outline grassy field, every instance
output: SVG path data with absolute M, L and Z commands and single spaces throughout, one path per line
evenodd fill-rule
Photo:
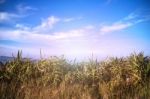
M 0 99 L 150 99 L 150 57 L 146 56 L 142 53 L 137 54 L 133 53 L 127 57 L 119 58 L 114 57 L 114 58 L 110 57 L 108 60 L 100 61 L 94 60 L 90 60 L 87 62 L 80 62 L 68 61 L 62 57 L 51 57 L 48 59 L 44 59 L 42 58 L 36 62 L 29 59 L 22 59 L 21 52 L 18 52 L 17 56 L 13 61 L 7 62 L 0 69 Z

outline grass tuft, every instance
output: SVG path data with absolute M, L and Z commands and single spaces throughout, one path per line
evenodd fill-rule
M 150 96 L 150 57 L 146 56 L 142 53 L 138 54 L 134 53 L 127 57 L 119 58 L 110 58 L 106 61 L 91 60 L 87 62 L 73 63 L 69 62 L 62 57 L 51 57 L 47 59 L 42 58 L 36 62 L 29 59 L 22 59 L 22 52 L 18 51 L 17 57 L 13 60 L 5 63 L 5 64 L 1 63 L 0 72 L 0 99 L 148 99 Z

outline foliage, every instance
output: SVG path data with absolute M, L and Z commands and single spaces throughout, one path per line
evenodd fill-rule
M 12 61 L 6 62 L 3 67 L 0 67 L 0 99 L 123 99 L 140 99 L 140 98 L 144 99 L 148 99 L 150 96 L 150 57 L 146 56 L 142 53 L 138 54 L 134 53 L 127 57 L 119 58 L 109 58 L 109 60 L 102 61 L 92 60 L 88 62 L 73 63 L 68 61 L 62 57 L 57 57 L 53 56 L 48 59 L 42 59 L 35 62 L 29 59 L 22 58 L 22 52 L 19 51 L 16 58 Z

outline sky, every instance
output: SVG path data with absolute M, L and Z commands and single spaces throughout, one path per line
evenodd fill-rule
M 23 50 L 23 56 L 28 57 L 40 57 L 40 50 L 45 57 L 54 55 L 59 56 L 63 55 L 69 58 L 75 58 L 79 59 L 92 56 L 98 57 L 117 56 L 124 56 L 128 55 L 133 52 L 143 52 L 147 55 L 150 55 L 150 0 L 0 0 L 0 55 L 7 56 L 12 56 L 12 52 L 14 54 L 19 50 Z

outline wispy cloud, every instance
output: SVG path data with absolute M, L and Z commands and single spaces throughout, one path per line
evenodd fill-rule
M 33 31 L 40 32 L 44 32 L 48 31 L 52 29 L 54 25 L 60 21 L 60 19 L 54 16 L 49 16 L 48 18 L 44 19 L 43 18 L 41 24 L 33 28 L 35 30 Z
M 65 54 L 65 56 L 74 57 L 82 57 L 86 55 L 91 55 L 92 53 L 97 55 L 101 54 L 99 55 L 110 54 L 108 55 L 117 54 L 122 54 L 118 52 L 122 49 L 123 50 L 125 49 L 129 51 L 124 52 L 124 53 L 132 51 L 136 45 L 137 42 L 133 43 L 130 40 L 130 45 L 126 42 L 125 44 L 124 40 L 117 40 L 113 39 L 109 40 L 104 39 L 100 39 L 97 37 L 93 39 L 91 39 L 91 35 L 96 35 L 92 33 L 94 27 L 90 26 L 86 26 L 86 27 L 71 30 L 63 32 L 57 32 L 50 34 L 43 34 L 35 33 L 34 31 L 30 30 L 21 30 L 17 29 L 13 30 L 0 30 L 1 38 L 2 39 L 12 40 L 16 42 L 21 42 L 22 44 L 23 45 L 15 46 L 11 46 L 10 44 L 9 48 L 12 48 L 16 50 L 21 49 L 27 53 L 28 51 L 31 55 L 39 53 L 40 48 L 41 49 L 48 55 L 60 55 Z M 123 44 L 124 44 L 122 48 L 118 47 Z M 108 50 L 110 49 L 114 49 L 112 51 Z M 110 44 L 115 44 L 115 46 Z M 109 45 L 111 46 L 106 46 Z M 5 47 L 7 46 L 2 46 Z
M 138 18 L 138 15 L 134 13 L 131 13 L 122 20 L 131 20 L 136 18 L 137 16 Z
M 22 4 L 20 4 L 16 6 L 16 11 L 14 12 L 10 12 L 4 11 L 0 12 L 0 22 L 3 23 L 8 22 L 6 23 L 13 22 L 18 19 L 21 18 L 23 18 L 29 16 L 31 13 L 32 12 L 38 9 L 36 8 Z M 4 1 L 2 0 L 0 1 L 1 3 L 2 1 L 5 2 L 5 0 Z
M 66 18 L 61 21 L 65 22 L 70 22 L 80 20 L 84 17 L 79 16 L 81 17 L 74 17 Z
M 75 18 L 66 18 L 62 21 L 66 22 L 70 22 L 75 20 Z
M 133 24 L 131 23 L 121 23 L 117 24 L 115 23 L 111 25 L 106 25 L 101 27 L 100 30 L 100 31 L 101 34 L 105 34 L 110 32 L 119 31 L 127 28 L 131 26 Z
M 23 25 L 18 24 L 15 26 L 19 28 L 8 30 L 0 30 L 1 37 L 0 38 L 2 40 L 10 40 L 18 42 L 25 42 L 23 46 L 18 46 L 14 49 L 20 49 L 20 48 L 26 51 L 32 51 L 33 53 L 30 54 L 33 54 L 35 52 L 38 53 L 40 49 L 41 48 L 45 50 L 43 51 L 50 52 L 46 54 L 51 54 L 59 55 L 64 54 L 73 55 L 81 55 L 85 53 L 90 53 L 89 50 L 87 51 L 84 50 L 87 48 L 90 41 L 86 38 L 92 37 L 89 35 L 93 35 L 92 32 L 94 28 L 94 26 L 91 26 L 91 25 L 76 29 L 72 29 L 67 31 L 56 32 L 44 33 L 40 33 L 31 28 L 29 29 L 25 29 L 23 28 L 27 28 Z M 72 49 L 70 53 L 68 53 L 68 49 L 67 48 L 71 49 Z M 25 45 L 25 44 L 29 44 L 30 45 Z M 69 47 L 69 46 L 73 46 L 70 48 Z M 74 46 L 71 45 L 73 44 Z
M 0 22 L 7 22 L 5 21 L 9 22 L 7 21 L 12 21 L 12 19 L 14 19 L 22 17 L 23 16 L 17 15 L 19 14 L 5 12 L 0 12 Z
M 59 18 L 55 16 L 50 16 L 46 18 L 42 18 L 42 22 L 38 25 L 32 28 L 34 32 L 35 31 L 37 33 L 47 33 L 51 31 L 49 30 L 52 30 L 56 24 L 57 25 L 59 23 L 65 22 L 63 23 L 69 22 L 76 21 L 81 19 L 81 17 L 71 18 Z
M 86 26 L 82 28 L 74 29 L 62 32 L 57 32 L 51 33 L 53 32 L 47 33 L 40 33 L 39 34 L 40 30 L 38 32 L 33 29 L 20 24 L 16 24 L 16 27 L 18 28 L 11 30 L 13 29 L 9 30 L 0 30 L 1 35 L 1 39 L 6 39 L 13 40 L 24 41 L 22 40 L 27 41 L 32 41 L 30 42 L 35 41 L 35 42 L 38 41 L 42 42 L 40 41 L 48 42 L 52 40 L 67 40 L 76 39 L 80 37 L 83 37 L 89 35 L 89 32 L 93 31 L 94 27 L 92 26 Z
M 18 22 L 15 26 L 17 29 L 22 30 L 30 30 L 31 28 L 31 27 L 23 25 L 24 24 L 18 24 Z
M 122 19 L 113 23 L 110 25 L 103 24 L 100 28 L 100 34 L 105 34 L 114 32 L 123 30 L 128 28 L 137 24 L 145 21 L 149 21 L 150 19 L 150 17 L 147 17 L 150 15 L 139 15 L 135 13 L 132 13 Z
M 78 29 L 74 29 L 67 31 L 63 32 L 59 32 L 53 33 L 54 35 L 52 36 L 56 39 L 68 39 L 66 40 L 71 39 L 77 38 L 75 39 L 82 37 L 84 37 L 88 35 L 93 31 L 94 27 L 95 26 L 86 26 Z
M 22 46 L 21 47 L 21 48 L 29 50 L 34 50 L 33 52 L 35 52 L 35 50 L 34 48 L 38 49 L 42 48 L 49 51 L 47 51 L 47 52 L 55 54 L 66 54 L 64 53 L 73 54 L 82 54 L 79 52 L 85 52 L 86 46 L 90 43 L 86 43 L 91 41 L 87 40 L 85 40 L 90 38 L 92 34 L 95 27 L 91 25 L 90 25 L 75 29 L 71 29 L 66 31 L 52 32 L 47 30 L 54 28 L 54 25 L 63 20 L 63 19 L 53 16 L 49 16 L 48 18 L 42 20 L 42 22 L 38 25 L 34 27 L 30 27 L 20 24 L 16 24 L 16 28 L 8 30 L 0 30 L 0 33 L 2 33 L 0 39 L 5 40 L 11 40 L 19 42 L 26 42 L 28 49 Z M 69 46 L 74 49 L 72 52 L 70 48 L 70 53 L 68 53 L 68 49 L 66 48 Z M 73 47 L 74 45 L 76 47 Z M 78 49 L 79 47 L 80 49 L 80 50 Z M 61 50 L 61 51 L 59 50 L 60 48 Z M 49 33 L 46 32 L 48 31 Z M 72 45 L 73 43 L 73 46 Z M 19 47 L 18 48 L 19 50 Z M 59 52 L 61 53 L 58 53 Z
M 40 24 L 32 27 L 17 23 L 16 28 L 9 30 L 0 30 L 0 35 L 1 33 L 0 39 L 7 40 L 12 40 L 18 42 L 26 42 L 23 44 L 29 44 L 27 45 L 21 45 L 20 48 L 37 53 L 38 53 L 39 49 L 41 48 L 46 50 L 47 54 L 55 54 L 76 55 L 83 56 L 83 54 L 90 55 L 88 54 L 94 53 L 98 54 L 111 53 L 109 54 L 116 53 L 118 54 L 121 45 L 125 43 L 125 40 L 120 40 L 116 41 L 111 39 L 112 40 L 108 41 L 102 38 L 97 32 L 99 32 L 99 29 L 95 28 L 99 26 L 95 26 L 91 25 L 80 27 L 75 29 L 71 29 L 62 31 L 61 30 L 53 32 L 52 30 L 54 29 L 57 24 L 64 22 L 65 25 L 64 18 L 60 18 L 55 16 L 50 16 L 42 20 Z M 147 20 L 149 20 L 147 16 L 147 18 L 138 16 L 134 14 L 130 14 L 127 16 L 109 25 L 110 24 L 103 24 L 100 28 L 100 32 L 101 34 L 105 34 L 123 30 L 128 28 L 132 26 Z M 128 52 L 132 50 L 136 47 L 136 42 L 135 42 L 131 44 L 126 43 L 126 45 L 122 47 L 122 50 L 127 48 Z M 74 20 L 74 18 L 66 18 L 67 22 L 70 22 Z M 111 45 L 112 43 L 117 45 L 109 46 L 106 45 Z M 110 49 L 114 49 L 114 50 L 110 52 L 109 48 Z M 16 49 L 19 49 L 19 47 L 16 47 Z M 25 47 L 28 46 L 30 47 Z
M 19 3 L 16 7 L 16 10 L 20 13 L 25 13 L 29 11 L 36 11 L 37 9 L 37 8 L 26 5 L 22 3 L 20 5 Z

